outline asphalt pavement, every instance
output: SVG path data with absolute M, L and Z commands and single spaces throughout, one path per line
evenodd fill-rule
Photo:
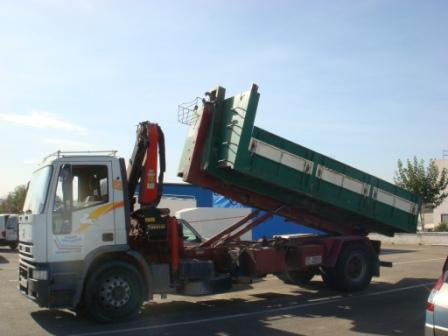
M 166 299 L 157 298 L 144 306 L 138 319 L 131 322 L 108 325 L 97 324 L 66 310 L 53 311 L 42 309 L 21 295 L 17 289 L 17 274 L 18 254 L 6 248 L 0 248 L 0 335 L 128 335 L 132 336 L 145 335 L 276 335 L 280 336 L 299 335 L 423 335 L 426 299 L 440 271 L 448 252 L 447 246 L 411 246 L 385 245 L 381 260 L 394 262 L 393 268 L 381 268 L 381 277 L 375 278 L 368 289 L 354 294 L 343 294 L 326 289 L 320 276 L 315 276 L 307 288 L 285 285 L 273 275 L 252 284 L 240 285 L 234 291 L 219 295 L 196 297 L 170 296 Z

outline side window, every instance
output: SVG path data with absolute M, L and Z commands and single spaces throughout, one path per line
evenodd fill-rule
M 108 170 L 106 165 L 63 165 L 60 170 L 55 195 L 53 211 L 53 232 L 56 234 L 69 234 L 72 230 L 72 212 L 77 211 L 104 203 L 109 202 L 108 177 Z
M 72 166 L 73 184 L 73 208 L 78 209 L 97 205 L 101 203 L 109 202 L 108 181 L 107 166 L 97 165 L 74 166 Z
M 448 223 L 448 215 L 447 213 L 443 213 L 442 215 L 441 213 L 441 223 Z
M 71 165 L 63 165 L 60 169 L 56 190 L 53 208 L 53 212 L 59 212 L 71 210 L 72 206 L 72 184 Z

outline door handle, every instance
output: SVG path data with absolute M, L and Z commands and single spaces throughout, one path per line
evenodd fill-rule
M 108 242 L 113 241 L 113 233 L 103 233 L 102 238 L 102 239 L 104 242 Z

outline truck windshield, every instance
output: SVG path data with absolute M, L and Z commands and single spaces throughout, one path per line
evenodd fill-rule
M 7 221 L 6 228 L 9 229 L 17 229 L 17 216 L 11 215 L 13 216 L 9 216 Z
M 39 214 L 43 212 L 49 184 L 50 179 L 52 171 L 52 166 L 46 166 L 34 172 L 29 186 L 24 204 L 23 211 L 28 213 Z

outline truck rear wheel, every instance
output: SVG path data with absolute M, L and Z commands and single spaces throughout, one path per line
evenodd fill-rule
M 282 280 L 284 283 L 289 284 L 301 286 L 307 285 L 314 276 L 316 272 L 309 270 L 286 270 L 284 273 L 276 274 L 278 278 Z
M 334 268 L 325 268 L 322 273 L 322 278 L 329 288 L 349 292 L 365 289 L 370 284 L 373 273 L 373 252 L 364 244 L 349 244 L 344 249 L 340 255 L 336 265 Z
M 143 301 L 144 285 L 142 277 L 136 268 L 129 264 L 118 261 L 109 262 L 99 267 L 89 278 L 86 285 L 84 299 L 87 313 L 96 320 L 104 323 L 127 320 L 134 318 L 137 314 Z

